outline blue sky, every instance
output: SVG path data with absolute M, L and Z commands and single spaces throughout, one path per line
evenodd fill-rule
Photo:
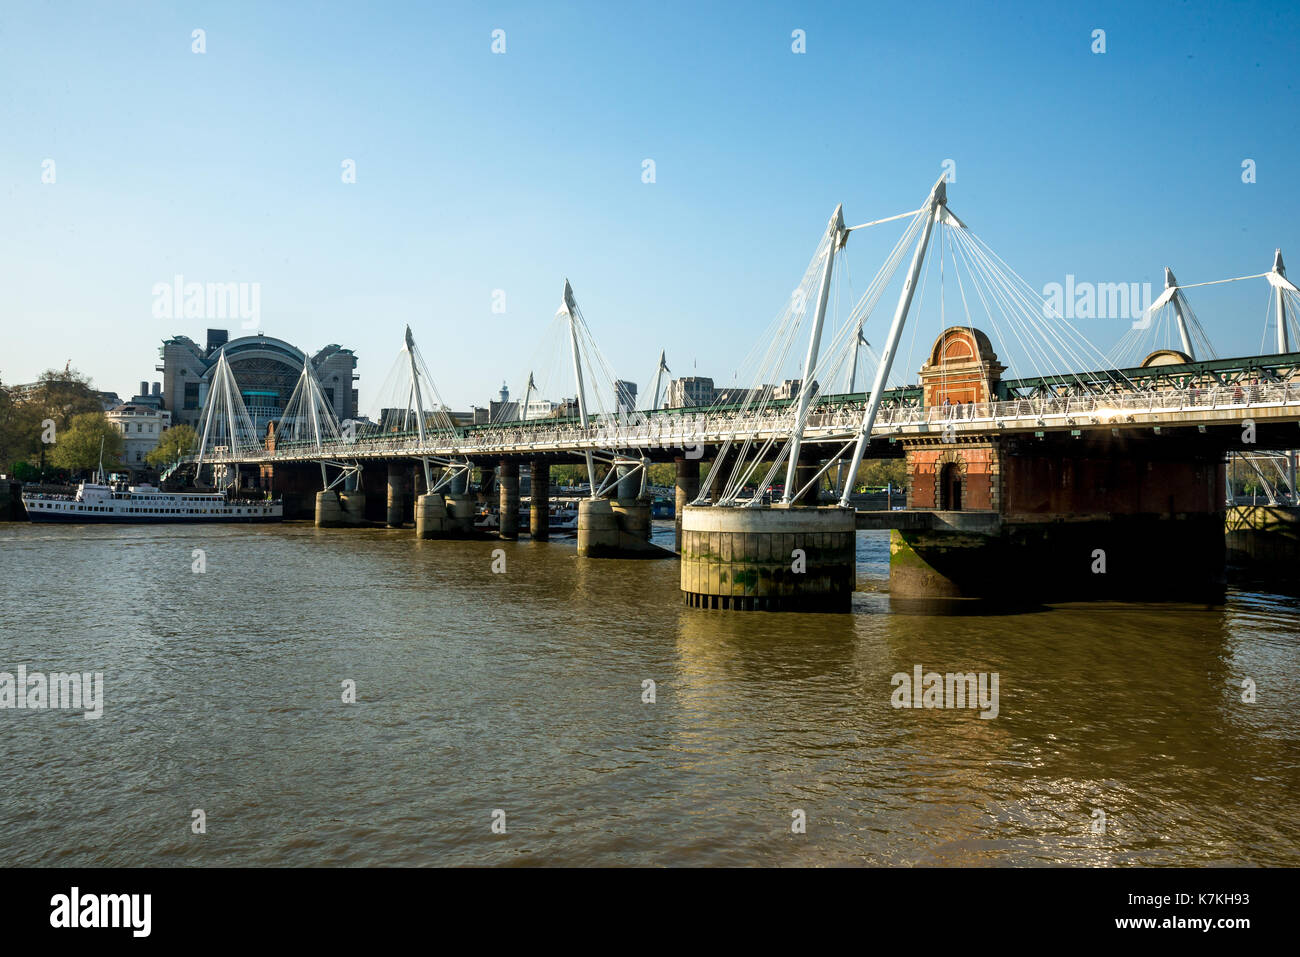
M 515 392 L 540 350 L 566 276 L 614 371 L 645 385 L 661 347 L 675 374 L 704 373 L 723 381 L 788 298 L 838 201 L 851 224 L 916 208 L 947 158 L 957 163 L 950 206 L 1035 288 L 1065 279 L 1160 284 L 1167 263 L 1184 283 L 1266 271 L 1278 245 L 1300 266 L 1295 174 L 1297 9 L 1281 4 L 826 4 L 59 4 L 11 1 L 0 12 L 0 380 L 20 383 L 70 359 L 102 388 L 128 393 L 153 373 L 159 341 L 177 333 L 202 341 L 208 321 L 154 318 L 152 288 L 179 273 L 191 281 L 260 283 L 262 330 L 313 351 L 333 341 L 358 352 L 363 408 L 388 370 L 410 322 L 443 395 L 456 408 L 485 403 L 506 378 Z M 1261 280 L 1188 292 L 1221 356 L 1258 352 L 1268 289 Z M 898 233 L 850 241 L 849 267 L 859 293 Z M 1094 320 L 1079 327 L 1103 351 L 1129 329 L 1126 320 Z M 356 160 L 357 183 L 341 183 L 342 160 Z M 206 53 L 191 53 L 193 28 L 206 30 Z M 492 30 L 506 30 L 506 54 L 492 54 Z M 1241 162 L 1254 159 L 1258 182 L 1242 183 Z M 807 53 L 792 53 L 792 30 L 805 30 Z M 41 183 L 43 160 L 55 160 L 56 183 Z M 1106 53 L 1090 51 L 1096 28 L 1106 30 Z M 656 182 L 642 183 L 643 159 L 655 160 Z M 492 313 L 495 289 L 505 291 L 506 313 Z

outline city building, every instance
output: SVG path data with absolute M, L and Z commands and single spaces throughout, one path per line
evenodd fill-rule
M 153 382 L 151 391 L 147 382 L 141 380 L 139 393 L 132 397 L 129 404 L 148 406 L 157 409 L 162 409 L 161 383 Z M 117 404 L 122 404 L 120 400 Z
M 637 395 L 637 387 L 636 383 L 624 380 L 616 380 L 614 384 L 616 401 L 616 414 L 623 414 L 630 413 L 636 409 Z
M 490 400 L 488 407 L 475 406 L 472 410 L 473 424 L 478 425 L 514 421 L 518 421 L 518 402 L 510 401 L 508 388 L 504 382 L 499 394 L 499 400 Z
M 226 330 L 209 328 L 203 348 L 184 334 L 165 340 L 160 349 L 161 363 L 155 368 L 163 373 L 160 395 L 161 408 L 171 411 L 173 423 L 200 428 L 203 407 L 218 354 L 224 351 L 248 411 L 260 433 L 265 431 L 267 423 L 280 417 L 300 377 L 306 353 L 285 341 L 260 334 L 230 339 Z M 356 358 L 352 351 L 331 343 L 310 357 L 313 372 L 340 422 L 357 417 Z
M 713 379 L 709 377 L 688 376 L 672 379 L 669 383 L 665 405 L 666 408 L 707 407 L 714 403 L 716 395 Z
M 802 380 L 797 378 L 783 380 L 781 384 L 773 387 L 773 399 L 795 399 L 799 394 Z M 817 384 L 814 381 L 814 389 Z
M 771 400 L 793 399 L 799 396 L 802 379 L 785 379 L 779 385 L 765 384 L 757 388 L 748 388 L 736 386 L 717 388 L 711 378 L 691 376 L 670 380 L 664 408 L 681 408 L 721 406 L 737 406 Z M 818 386 L 814 380 L 813 389 Z
M 145 462 L 145 456 L 159 444 L 162 434 L 171 424 L 171 412 L 152 405 L 126 403 L 109 410 L 104 415 L 122 433 L 124 445 L 122 464 L 133 471 L 142 471 L 151 467 Z
M 527 420 L 552 418 L 558 405 L 551 400 L 543 399 L 531 399 L 528 403 L 525 416 Z

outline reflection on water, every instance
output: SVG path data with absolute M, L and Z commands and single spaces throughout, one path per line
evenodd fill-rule
M 324 530 L 296 524 L 274 527 L 55 528 L 0 524 L 0 669 L 104 671 L 107 703 L 99 722 L 60 711 L 0 711 L 6 773 L 0 781 L 0 858 L 9 864 L 1006 864 L 1300 864 L 1300 812 L 1296 812 L 1300 600 L 1234 591 L 1223 608 L 1117 604 L 1059 606 L 1017 615 L 939 616 L 891 613 L 885 533 L 859 533 L 859 588 L 853 616 L 710 613 L 682 606 L 675 562 L 577 560 L 573 543 L 417 542 L 409 530 Z M 893 709 L 891 675 L 923 670 L 999 673 L 1000 716 L 983 721 L 974 710 Z M 208 834 L 190 833 L 192 809 L 205 809 Z M 506 810 L 508 834 L 491 834 L 491 812 Z M 791 810 L 807 812 L 807 834 L 791 834 Z M 356 681 L 358 704 L 341 703 L 341 681 Z M 207 573 L 192 573 L 192 548 L 206 550 Z M 1254 705 L 1241 702 L 1243 678 L 1259 687 Z M 492 573 L 492 549 L 505 550 L 507 572 Z M 1105 811 L 1106 833 L 1092 834 L 1094 809 Z M 655 681 L 656 703 L 642 703 L 644 680 Z M 671 542 L 672 524 L 661 524 L 655 540 Z

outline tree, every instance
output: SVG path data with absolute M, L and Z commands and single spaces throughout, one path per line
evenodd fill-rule
M 74 415 L 68 427 L 58 431 L 50 457 L 51 461 L 56 467 L 71 470 L 95 468 L 99 465 L 102 439 L 103 457 L 105 464 L 115 464 L 120 460 L 124 444 L 121 434 L 102 412 L 87 412 Z
M 866 461 L 860 468 L 857 478 L 857 484 L 867 487 L 882 487 L 891 483 L 896 489 L 905 486 L 907 477 L 906 460 L 901 458 L 894 459 L 881 459 Z
M 145 459 L 148 464 L 156 468 L 163 468 L 192 453 L 197 445 L 198 437 L 196 431 L 188 425 L 181 424 L 172 427 L 163 432 L 158 446 L 146 454 Z
M 581 465 L 556 465 L 551 467 L 550 476 L 552 483 L 559 486 L 574 486 L 588 483 L 588 477 L 585 464 Z
M 53 419 L 58 429 L 67 428 L 74 416 L 84 413 L 103 412 L 101 399 L 91 386 L 91 380 L 75 369 L 68 368 L 61 372 L 47 369 L 39 378 L 35 388 L 26 401 L 31 404 L 42 419 Z
M 649 484 L 664 486 L 673 486 L 676 481 L 676 466 L 672 463 L 656 463 L 649 466 Z
M 27 445 L 20 423 L 21 409 L 9 389 L 0 380 L 0 472 L 10 472 L 25 450 Z
M 37 462 L 43 470 L 50 446 L 41 439 L 49 433 L 47 422 L 53 422 L 54 437 L 67 428 L 73 416 L 84 413 L 100 413 L 102 404 L 89 379 L 74 369 L 68 368 L 63 371 L 49 370 L 43 373 L 36 384 L 21 395 L 0 385 L 0 470 L 10 470 L 22 461 Z

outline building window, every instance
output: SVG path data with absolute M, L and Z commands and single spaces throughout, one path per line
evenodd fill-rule
M 185 382 L 183 408 L 187 410 L 194 410 L 198 408 L 199 386 L 199 382 Z

